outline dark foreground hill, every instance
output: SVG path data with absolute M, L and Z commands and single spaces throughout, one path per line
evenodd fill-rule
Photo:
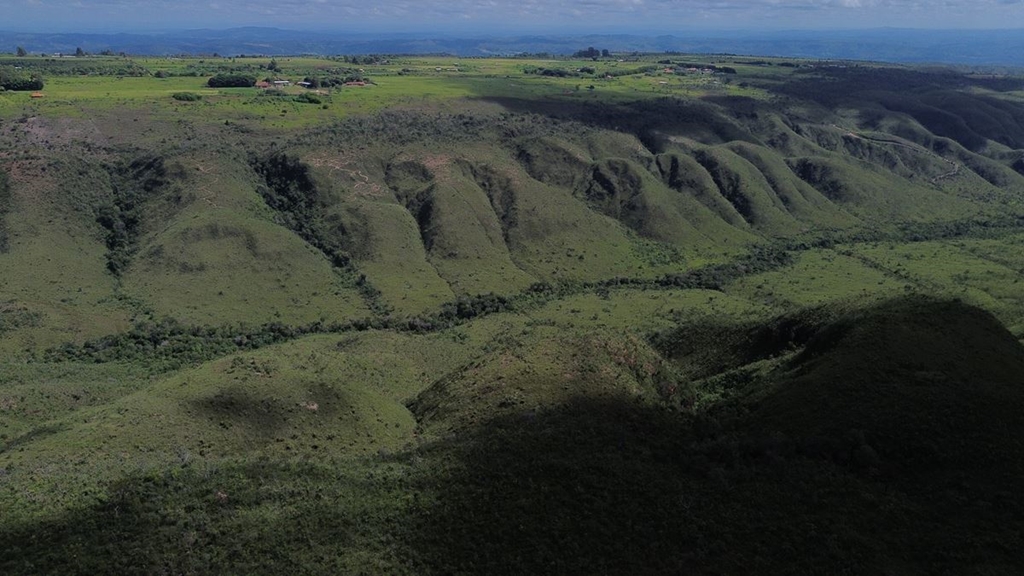
M 377 460 L 276 462 L 271 460 L 146 472 L 118 481 L 103 498 L 68 515 L 2 532 L 5 573 L 280 573 L 331 574 L 337 571 L 448 574 L 680 574 L 794 573 L 1013 574 L 1021 567 L 1024 414 L 1024 350 L 991 315 L 958 302 L 912 298 L 886 302 L 857 312 L 829 311 L 819 321 L 781 317 L 772 325 L 802 328 L 776 331 L 777 354 L 764 354 L 764 335 L 746 340 L 759 348 L 758 373 L 729 398 L 695 410 L 671 410 L 674 400 L 658 393 L 656 381 L 687 356 L 663 361 L 652 378 L 631 367 L 657 361 L 649 348 L 616 349 L 597 373 L 609 368 L 634 373 L 631 381 L 607 374 L 603 387 L 574 389 L 564 400 L 541 402 L 562 386 L 537 373 L 529 387 L 513 372 L 499 388 L 523 390 L 519 408 L 506 405 L 501 415 L 458 426 L 459 432 Z M 444 402 L 487 404 L 495 389 L 486 371 L 508 359 L 496 354 L 455 379 L 434 386 L 474 386 L 477 393 L 428 403 L 436 419 Z M 575 363 L 572 347 L 549 351 L 559 373 Z M 423 427 L 428 425 L 419 399 L 411 404 Z M 713 376 L 697 387 L 721 386 Z

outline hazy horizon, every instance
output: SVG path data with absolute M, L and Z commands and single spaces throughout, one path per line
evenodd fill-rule
M 410 1 L 387 0 L 370 5 L 344 0 L 216 0 L 168 2 L 164 0 L 129 2 L 122 0 L 7 0 L 0 2 L 3 13 L 17 15 L 0 25 L 6 31 L 33 33 L 152 33 L 257 26 L 340 34 L 374 33 L 453 34 L 656 34 L 728 31 L 760 32 L 794 30 L 850 30 L 886 28 L 942 30 L 1013 29 L 1024 27 L 1024 0 L 951 0 L 929 1 L 907 0 L 722 0 L 711 3 L 688 0 L 522 0 L 514 2 L 499 0 Z

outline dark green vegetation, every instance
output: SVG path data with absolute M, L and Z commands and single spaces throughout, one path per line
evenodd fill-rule
M 198 94 L 191 92 L 176 92 L 171 95 L 173 99 L 180 101 L 189 102 L 193 102 L 201 100 L 202 96 Z
M 237 74 L 225 74 L 221 73 L 214 76 L 209 79 L 207 85 L 213 88 L 236 87 L 250 87 L 255 85 L 256 81 L 256 77 Z
M 936 70 L 660 55 L 619 62 L 595 49 L 584 61 L 375 59 L 365 62 L 372 85 L 332 87 L 340 60 L 184 61 L 144 69 L 147 77 L 56 76 L 45 103 L 7 92 L 0 98 L 0 574 L 643 574 L 1019 574 L 1024 566 L 1024 440 L 1024 80 Z M 256 66 L 286 78 L 318 79 L 319 89 L 202 88 L 205 77 L 245 76 Z M 81 58 L 78 66 L 129 65 L 130 61 Z
M 12 91 L 29 91 L 42 89 L 44 85 L 42 78 L 37 74 L 29 74 L 22 71 L 20 67 L 8 66 L 0 66 L 0 89 Z

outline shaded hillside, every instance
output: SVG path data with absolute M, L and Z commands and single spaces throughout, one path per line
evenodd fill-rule
M 113 408 L 89 413 L 100 421 L 151 410 L 154 401 L 175 407 L 163 419 L 186 418 L 211 429 L 200 446 L 208 453 L 237 447 L 266 454 L 260 458 L 201 468 L 174 454 L 152 456 L 181 459 L 166 472 L 131 474 L 113 481 L 105 498 L 54 519 L 3 527 L 1 566 L 8 571 L 83 573 L 113 566 L 126 575 L 147 573 L 161 567 L 204 574 L 243 566 L 253 574 L 288 570 L 327 574 L 375 566 L 390 573 L 447 574 L 585 573 L 716 574 L 750 570 L 765 574 L 902 572 L 1013 573 L 1022 565 L 1016 543 L 1021 527 L 1022 458 L 1024 349 L 989 314 L 958 302 L 906 297 L 859 310 L 821 310 L 778 318 L 734 341 L 740 365 L 762 365 L 752 379 L 734 382 L 740 394 L 693 411 L 672 409 L 681 393 L 664 385 L 716 386 L 716 378 L 687 384 L 643 342 L 557 331 L 525 332 L 436 381 L 410 403 L 423 441 L 372 458 L 344 459 L 327 454 L 389 445 L 408 437 L 411 420 L 395 408 L 397 395 L 370 391 L 390 376 L 423 387 L 422 375 L 441 366 L 430 359 L 460 347 L 443 337 L 433 338 L 434 354 L 402 359 L 413 338 L 384 337 L 358 344 L 328 338 L 222 361 L 159 382 L 150 394 L 131 394 Z M 368 345 L 381 347 L 400 368 L 354 387 L 330 375 L 356 375 L 360 369 L 341 359 Z M 94 424 L 24 441 L 25 448 L 61 450 L 63 436 L 104 430 Z M 283 452 L 325 455 L 298 462 L 269 456 Z M 212 391 L 190 383 L 206 372 L 218 386 Z M 70 550 L 84 556 L 74 567 L 65 562 Z M 156 423 L 138 422 L 132 430 L 149 431 Z
M 959 303 L 912 299 L 895 301 L 818 324 L 802 331 L 791 321 L 752 338 L 746 360 L 770 356 L 763 344 L 774 339 L 782 355 L 792 346 L 807 347 L 766 379 L 750 385 L 747 396 L 712 408 L 692 421 L 625 397 L 597 401 L 587 393 L 556 408 L 497 418 L 463 440 L 448 442 L 434 449 L 460 458 L 444 482 L 427 485 L 442 492 L 415 539 L 429 566 L 440 573 L 540 571 L 622 573 L 716 573 L 743 570 L 785 574 L 794 568 L 815 573 L 954 570 L 969 573 L 1011 573 L 1022 561 L 1011 542 L 1020 528 L 1021 446 L 1024 350 L 990 315 Z
M 962 75 L 951 71 L 922 71 L 899 67 L 879 68 L 863 66 L 826 68 L 802 73 L 803 78 L 778 87 L 779 91 L 801 99 L 810 99 L 829 107 L 852 106 L 869 110 L 879 105 L 885 110 L 907 114 L 937 136 L 951 138 L 971 151 L 982 151 L 989 141 L 1012 148 L 1020 148 L 1024 138 L 1024 129 L 1019 120 L 1019 104 L 998 97 L 998 93 L 1019 90 L 1022 85 L 1020 79 L 995 79 Z M 964 88 L 975 88 L 974 94 Z
M 1024 424 L 1017 407 L 1024 392 L 1024 348 L 992 315 L 958 302 L 936 302 L 923 299 L 904 299 L 850 313 L 824 326 L 807 341 L 806 347 L 785 366 L 785 373 L 772 390 L 756 401 L 748 417 L 759 435 L 778 433 L 812 442 L 821 437 L 837 440 L 850 433 L 863 438 L 862 455 L 878 454 L 878 461 L 871 463 L 882 471 L 901 476 L 929 475 L 936 469 L 967 471 L 995 483 L 1016 473 L 1024 446 L 1011 432 Z

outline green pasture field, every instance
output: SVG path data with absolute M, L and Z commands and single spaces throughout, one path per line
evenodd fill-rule
M 115 74 L 47 75 L 48 58 L 16 59 L 30 71 L 38 67 L 45 79 L 44 98 L 33 100 L 28 93 L 0 93 L 0 114 L 28 113 L 54 117 L 80 117 L 113 112 L 127 108 L 144 110 L 154 117 L 168 120 L 179 118 L 202 123 L 240 122 L 274 129 L 309 128 L 357 114 L 364 114 L 394 106 L 451 108 L 461 98 L 551 98 L 572 101 L 610 101 L 660 97 L 739 96 L 767 98 L 766 91 L 740 84 L 739 75 L 668 74 L 648 61 L 533 60 L 529 59 L 468 59 L 449 57 L 395 57 L 386 64 L 356 65 L 329 59 L 287 57 L 275 58 L 279 71 L 266 70 L 271 58 L 134 58 L 129 61 L 149 72 L 141 76 L 120 76 Z M 269 90 L 237 88 L 215 90 L 206 86 L 206 79 L 216 73 L 229 71 L 298 82 L 308 75 L 326 74 L 340 70 L 358 70 L 373 82 L 365 87 L 347 87 L 317 90 L 324 105 L 298 104 L 286 98 L 310 91 L 298 86 Z M 558 78 L 524 73 L 530 69 L 547 68 L 574 71 L 586 66 L 596 71 L 583 77 Z M 84 66 L 110 67 L 123 60 L 116 57 L 84 57 L 72 63 Z M 177 102 L 170 97 L 176 92 L 192 92 L 204 98 L 197 102 Z M 617 74 L 634 70 L 632 74 L 605 78 L 608 73 Z M 168 77 L 155 77 L 156 72 L 167 72 Z M 737 71 L 756 68 L 739 66 Z M 61 66 L 72 59 L 60 59 Z

